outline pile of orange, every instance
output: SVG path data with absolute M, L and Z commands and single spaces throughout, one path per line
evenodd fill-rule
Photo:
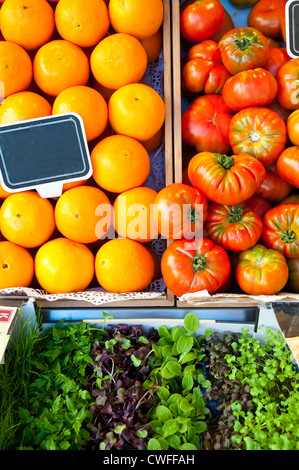
M 51 293 L 80 292 L 91 286 L 101 286 L 110 292 L 130 292 L 143 290 L 160 275 L 160 266 L 157 257 L 147 244 L 155 237 L 155 231 L 150 227 L 151 211 L 156 192 L 145 186 L 150 170 L 150 152 L 162 142 L 164 133 L 165 107 L 163 99 L 153 88 L 143 83 L 148 64 L 156 60 L 162 49 L 163 0 L 42 0 L 0 0 L 0 23 L 1 27 L 0 50 L 0 92 L 0 125 L 57 114 L 75 112 L 81 116 L 91 156 L 93 176 L 90 180 L 64 184 L 62 195 L 57 199 L 42 199 L 35 190 L 10 194 L 0 184 L 0 196 L 2 203 L 0 210 L 0 289 L 23 287 L 40 287 Z M 128 210 L 124 212 L 119 208 L 124 199 Z M 136 203 L 140 210 L 136 212 Z

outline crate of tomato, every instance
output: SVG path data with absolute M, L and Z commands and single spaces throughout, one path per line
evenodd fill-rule
M 285 0 L 236 1 L 205 0 L 201 2 L 173 2 L 173 66 L 175 178 L 176 190 L 193 192 L 193 198 L 202 208 L 200 216 L 202 233 L 198 234 L 194 225 L 194 238 L 186 245 L 186 240 L 173 240 L 161 262 L 168 288 L 178 296 L 178 306 L 193 305 L 233 306 L 237 304 L 256 305 L 261 301 L 289 300 L 298 301 L 299 245 L 299 151 L 298 70 L 299 60 L 289 57 L 286 50 Z
M 1 205 L 0 278 L 1 302 L 21 301 L 28 296 L 36 298 L 38 305 L 43 306 L 53 301 L 55 306 L 72 307 L 100 305 L 130 307 L 170 306 L 174 304 L 173 294 L 166 289 L 160 270 L 160 260 L 167 243 L 150 231 L 151 206 L 158 191 L 173 181 L 172 149 L 171 31 L 170 0 L 127 2 L 96 0 L 52 0 L 6 0 L 1 7 L 0 80 L 4 85 L 1 89 L 0 125 L 41 118 L 54 114 L 77 113 L 82 117 L 93 170 L 91 179 L 64 186 L 60 198 L 43 198 L 34 190 L 11 193 L 1 186 Z M 139 213 L 144 207 L 147 216 L 141 220 Z M 127 212 L 121 208 L 121 201 L 127 203 Z M 138 205 L 135 215 L 129 208 Z M 106 211 L 97 210 L 104 206 Z

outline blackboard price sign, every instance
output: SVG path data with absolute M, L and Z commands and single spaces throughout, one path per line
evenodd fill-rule
M 1 183 L 7 192 L 17 192 L 34 189 L 43 197 L 60 197 L 64 183 L 87 179 L 92 175 L 92 167 L 82 118 L 75 113 L 68 113 L 12 123 L 0 125 L 0 161 Z
M 295 0 L 289 0 L 286 4 L 286 45 L 288 54 L 292 58 L 299 58 L 299 1 Z

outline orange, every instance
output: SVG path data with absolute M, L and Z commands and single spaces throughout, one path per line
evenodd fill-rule
M 55 209 L 55 218 L 57 227 L 63 236 L 80 243 L 92 243 L 103 237 L 109 229 L 112 221 L 112 207 L 107 196 L 98 188 L 83 185 L 75 187 L 63 193 L 57 201 Z
M 0 89 L 0 98 L 6 97 L 14 93 L 25 90 L 30 86 L 33 74 L 32 63 L 28 53 L 20 46 L 8 41 L 0 41 L 0 80 L 3 84 Z M 1 89 L 3 85 L 4 89 Z
M 144 243 L 156 238 L 157 234 L 157 230 L 154 221 L 154 203 L 157 193 L 155 190 L 147 187 L 140 187 L 131 189 L 120 194 L 116 199 L 113 206 L 114 210 L 114 228 L 121 238 L 129 238 Z
M 161 27 L 155 34 L 146 38 L 142 39 L 140 39 L 140 41 L 144 48 L 147 54 L 148 62 L 149 63 L 151 63 L 155 61 L 159 56 L 162 50 L 163 46 L 163 30 Z
M 116 293 L 138 292 L 144 290 L 150 283 L 154 274 L 154 264 L 152 256 L 144 246 L 135 241 L 126 239 L 115 239 L 109 241 L 102 246 L 97 253 L 95 259 L 95 271 L 98 282 L 106 291 Z
M 86 85 L 89 79 L 90 70 L 88 58 L 80 47 L 72 43 L 65 40 L 61 40 L 57 39 L 49 42 L 41 47 L 37 52 L 34 58 L 33 65 L 33 73 L 34 79 L 38 87 L 45 93 L 52 96 L 56 96 L 65 89 L 73 86 L 82 85 Z
M 55 21 L 57 30 L 61 37 L 82 47 L 88 47 L 95 46 L 108 32 L 110 25 L 110 21 L 107 6 L 103 0 L 60 0 L 55 10 Z
M 56 98 L 53 105 L 53 114 L 61 114 L 70 112 L 74 112 L 80 115 L 82 118 L 85 130 L 87 141 L 91 141 L 103 133 L 108 123 L 108 110 L 107 103 L 99 92 L 87 86 L 73 86 L 75 87 L 70 87 L 62 91 Z
M 27 91 L 22 92 L 16 93 L 6 98 L 4 102 L 0 107 L 0 124 L 4 124 L 19 121 L 37 118 L 52 115 L 52 107 L 44 97 L 35 93 Z
M 139 83 L 134 83 L 123 86 L 114 92 L 109 101 L 108 106 L 108 111 L 109 121 L 112 127 L 117 134 L 127 135 L 142 141 L 150 139 L 157 133 L 164 123 L 165 117 L 165 105 L 163 100 L 157 92 L 151 87 L 147 85 Z
M 5 190 L 1 184 L 0 182 L 0 199 L 4 199 L 11 195 L 12 193 Z
M 109 5 L 109 11 L 111 24 L 114 30 L 118 32 L 124 32 L 132 35 L 140 39 L 150 36 L 156 33 L 161 26 L 163 21 L 163 0 L 110 0 Z
M 150 161 L 148 153 L 139 141 L 130 137 L 116 134 L 105 138 L 98 143 L 91 152 L 91 159 L 93 170 L 93 177 L 96 183 L 103 189 L 113 193 L 121 193 L 129 189 L 142 185 L 148 176 L 150 169 Z
M 75 187 L 80 186 L 86 184 L 87 180 L 80 180 L 82 181 L 77 181 L 66 183 L 63 184 L 63 192 L 64 192 Z
M 83 291 L 88 287 L 94 276 L 94 257 L 89 248 L 82 244 L 63 238 L 57 238 L 48 242 L 41 246 L 37 252 L 35 259 L 35 271 L 36 277 L 41 287 L 48 292 L 52 294 L 59 293 L 66 293 Z
M 139 82 L 145 73 L 147 65 L 147 55 L 145 50 L 139 40 L 129 34 L 117 33 L 106 37 L 95 47 L 91 55 L 91 70 L 96 80 L 104 87 L 112 89 L 117 89 L 130 83 Z
M 27 192 L 14 193 L 5 199 L 0 210 L 0 226 L 3 236 L 10 241 L 26 248 L 38 247 L 47 241 L 51 236 L 55 229 L 55 224 L 54 209 L 51 203 L 46 199 L 41 198 L 35 191 L 25 191 Z
M 2 241 L 0 244 L 0 289 L 23 287 L 28 287 L 33 279 L 34 273 L 34 261 L 30 253 L 26 249 L 8 241 Z
M 1 8 L 0 13 L 1 30 L 3 37 L 7 40 L 18 44 L 28 50 L 32 50 L 37 48 L 49 41 L 53 34 L 55 26 L 54 13 L 52 8 L 46 0 L 5 0 Z

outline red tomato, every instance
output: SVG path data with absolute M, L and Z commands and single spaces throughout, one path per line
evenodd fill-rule
M 294 258 L 292 259 L 288 258 L 287 261 L 289 272 L 288 287 L 292 293 L 299 293 L 299 258 Z
M 271 49 L 276 48 L 281 48 L 281 43 L 276 40 L 275 40 L 272 38 L 267 37 L 267 41 L 269 45 L 270 50 Z
M 161 263 L 162 276 L 166 285 L 171 292 L 178 297 L 188 293 L 193 293 L 206 290 L 211 294 L 217 291 L 227 280 L 229 276 L 231 267 L 229 257 L 224 249 L 215 245 L 211 240 L 205 239 L 198 239 L 191 241 L 181 240 L 172 242 L 167 248 L 163 255 Z
M 249 295 L 272 295 L 276 294 L 282 290 L 286 284 L 288 279 L 288 267 L 285 257 L 277 251 L 271 249 L 267 249 L 261 245 L 257 245 L 239 254 L 238 260 L 235 272 L 236 281 L 242 290 Z
M 264 227 L 262 237 L 263 242 L 267 247 L 278 251 L 288 258 L 299 258 L 299 204 L 283 204 L 275 207 L 270 210 L 265 214 L 263 222 L 264 222 Z
M 285 148 L 287 140 L 287 134 L 285 122 L 278 114 L 268 108 L 258 107 L 250 107 L 239 111 L 232 119 L 230 124 L 229 139 L 234 154 L 247 153 L 257 158 L 262 164 L 267 165 L 276 161 Z
M 272 48 L 274 49 L 270 49 L 268 63 L 266 69 L 276 78 L 278 72 L 282 65 L 283 65 L 291 59 L 286 50 L 286 48 Z
M 223 36 L 219 43 L 219 47 L 221 52 L 222 61 L 226 68 L 233 76 L 240 72 L 250 70 L 248 69 L 262 68 L 267 66 L 269 55 L 269 46 L 266 37 L 259 31 L 253 28 L 241 27 L 232 30 Z
M 277 100 L 282 107 L 290 111 L 294 110 L 299 109 L 299 59 L 292 59 L 287 62 L 281 66 L 277 73 L 276 78 L 278 86 Z
M 291 113 L 287 121 L 287 130 L 288 136 L 290 140 L 294 146 L 299 146 L 299 109 Z
M 189 164 L 188 171 L 189 178 L 193 186 L 201 190 L 208 199 L 219 204 L 233 206 L 245 201 L 255 194 L 255 193 L 260 186 L 266 175 L 265 167 L 255 158 L 246 154 L 242 154 L 235 156 L 220 155 L 215 153 L 206 152 L 202 152 L 192 158 Z
M 185 87 L 190 91 L 194 93 L 204 92 L 206 94 L 221 93 L 225 82 L 231 76 L 222 63 L 220 51 L 217 43 L 211 40 L 206 40 L 192 47 L 189 51 L 187 57 L 187 62 L 184 67 L 182 73 Z
M 263 182 L 258 190 L 257 189 L 256 195 L 260 196 L 270 202 L 276 203 L 280 202 L 288 196 L 292 192 L 293 186 L 280 176 L 277 170 L 277 164 L 275 163 L 266 167 L 266 176 Z
M 257 106 L 266 106 L 274 100 L 276 96 L 278 87 L 275 79 L 271 73 L 259 67 L 258 69 L 241 72 L 227 80 L 223 88 L 223 98 L 226 105 L 231 109 L 237 111 L 250 107 Z
M 207 217 L 208 202 L 204 195 L 199 191 L 193 187 L 178 183 L 173 183 L 162 189 L 156 196 L 155 203 L 154 218 L 159 232 L 164 238 L 173 240 L 182 238 L 189 239 L 201 236 L 202 239 L 203 223 Z
M 222 24 L 222 25 L 218 31 L 211 39 L 218 43 L 224 35 L 225 34 L 231 30 L 235 28 L 234 23 L 230 14 L 225 9 L 224 16 L 224 20 Z
M 252 196 L 251 198 L 246 201 L 246 205 L 250 207 L 254 212 L 258 214 L 262 220 L 266 212 L 272 208 L 271 204 L 265 199 L 259 196 Z
M 273 102 L 268 105 L 268 108 L 277 113 L 284 121 L 286 123 L 288 118 L 291 113 L 291 111 L 289 111 L 284 108 L 275 100 Z
M 285 10 L 286 0 L 260 0 L 252 9 L 249 13 L 247 21 L 248 25 L 259 30 L 266 36 L 273 38 L 282 38 L 282 29 L 281 24 L 282 20 L 285 16 Z
M 285 180 L 299 189 L 299 147 L 294 146 L 286 149 L 280 156 L 277 162 L 277 169 L 280 176 Z
M 224 8 L 219 0 L 198 0 L 191 3 L 188 1 L 184 2 L 181 7 L 180 22 L 180 28 L 182 36 L 188 41 L 194 43 L 199 42 L 212 37 L 216 34 L 222 25 L 224 20 Z
M 216 94 L 212 95 L 201 96 L 195 99 L 188 109 L 182 114 L 182 138 L 185 143 L 191 147 L 195 147 L 197 152 L 208 151 L 222 153 L 226 153 L 230 151 L 229 136 L 229 126 L 232 115 L 231 111 L 224 103 L 222 96 Z
M 236 206 L 226 206 L 218 204 L 213 204 L 209 207 L 206 225 L 209 237 L 214 243 L 229 251 L 242 251 L 252 247 L 258 242 L 263 230 L 263 223 L 259 216 L 249 207 L 243 203 Z

